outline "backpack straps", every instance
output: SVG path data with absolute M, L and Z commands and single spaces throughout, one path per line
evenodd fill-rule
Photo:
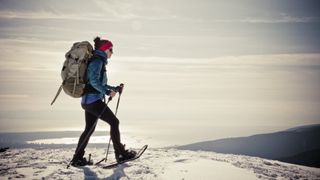
M 51 103 L 52 106 L 53 104 L 54 103 L 61 92 L 62 88 L 62 84 L 61 84 L 52 102 Z

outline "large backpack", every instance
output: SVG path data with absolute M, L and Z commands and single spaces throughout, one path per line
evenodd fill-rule
M 54 103 L 61 91 L 63 89 L 65 93 L 75 98 L 81 97 L 84 91 L 84 90 L 86 83 L 86 71 L 88 63 L 91 57 L 92 57 L 93 49 L 92 45 L 87 41 L 81 41 L 83 42 L 78 42 L 74 43 L 70 50 L 65 54 L 65 58 L 61 72 L 62 83 L 57 92 L 56 95 L 51 103 L 51 105 Z

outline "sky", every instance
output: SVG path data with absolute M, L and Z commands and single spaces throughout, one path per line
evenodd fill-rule
M 0 125 L 0 132 L 13 132 L 63 130 L 82 130 L 84 126 L 84 113 L 80 105 L 80 99 L 74 99 L 62 93 L 52 107 L 50 103 L 61 83 L 60 72 L 65 54 L 74 42 L 87 40 L 91 42 L 96 35 L 111 40 L 114 45 L 114 53 L 107 66 L 109 85 L 125 84 L 125 89 L 121 99 L 118 115 L 122 131 L 163 138 L 174 139 L 178 142 L 185 142 L 276 131 L 296 126 L 319 123 L 320 115 L 320 13 L 320 3 L 316 0 L 271 0 L 267 1 L 253 0 L 232 1 L 216 0 L 162 0 L 94 0 L 90 1 L 68 0 L 63 1 L 47 0 L 0 0 Z M 105 123 L 99 122 L 98 130 L 109 129 Z M 116 99 L 109 105 L 114 111 Z

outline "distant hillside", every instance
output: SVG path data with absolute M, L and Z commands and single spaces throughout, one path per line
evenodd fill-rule
M 306 165 L 307 166 L 320 168 L 320 149 L 316 149 L 316 150 L 307 151 L 307 152 L 300 153 L 294 156 L 284 158 L 280 158 L 279 160 L 285 162 L 291 163 L 294 164 Z
M 266 134 L 260 134 L 247 137 L 230 138 L 211 141 L 201 142 L 182 146 L 178 147 L 179 149 L 192 150 L 197 150 L 212 151 L 221 153 L 238 154 L 246 155 L 279 160 L 285 157 L 293 157 L 301 153 L 306 153 L 311 152 L 316 149 L 320 149 L 320 124 L 312 125 L 293 128 L 284 131 Z

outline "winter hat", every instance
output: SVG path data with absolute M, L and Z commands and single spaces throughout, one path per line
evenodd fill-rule
M 104 51 L 113 47 L 113 46 L 112 42 L 108 40 L 104 40 L 99 37 L 97 37 L 94 39 L 95 45 L 95 49 L 97 49 L 103 51 Z
M 110 48 L 112 48 L 113 45 L 111 41 L 105 40 L 105 43 L 100 46 L 99 50 L 104 51 Z

